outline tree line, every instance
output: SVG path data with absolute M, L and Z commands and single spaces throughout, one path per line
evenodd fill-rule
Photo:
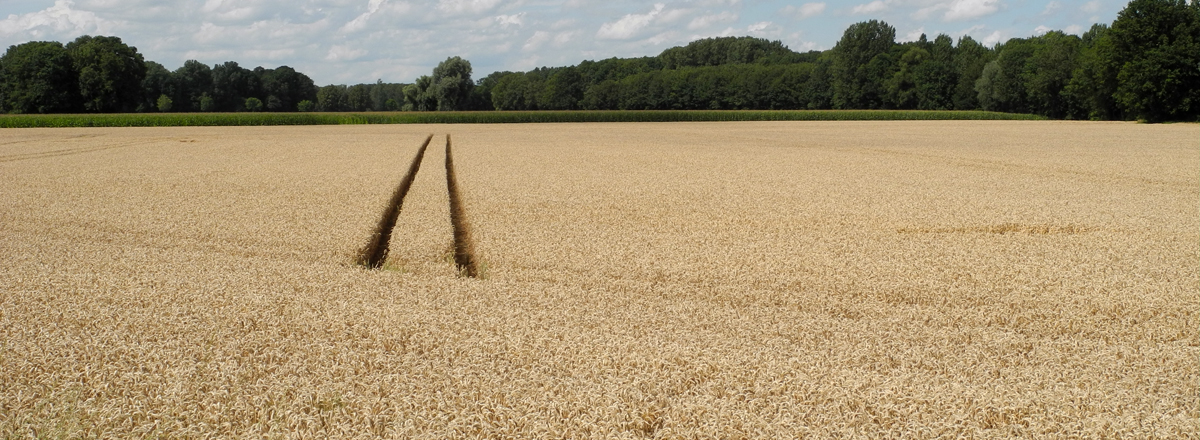
M 581 62 L 574 66 L 537 68 L 526 72 L 495 72 L 474 82 L 470 61 L 452 56 L 411 84 L 382 83 L 316 87 L 311 79 L 289 67 L 244 69 L 232 61 L 210 67 L 192 59 L 173 72 L 143 56 L 116 37 L 82 37 L 70 43 L 32 42 L 10 47 L 0 60 L 0 110 L 17 113 L 168 111 L 398 111 L 500 110 L 808 109 L 881 109 L 982 110 L 1037 114 L 1060 119 L 1147 120 L 1197 120 L 1200 115 L 1200 0 L 1132 0 L 1111 25 L 1097 24 L 1080 36 L 1054 31 L 1027 38 L 1014 38 L 989 48 L 966 35 L 956 41 L 945 34 L 898 44 L 893 27 L 877 19 L 851 25 L 832 50 L 798 53 L 776 41 L 747 37 L 709 38 L 666 50 L 657 56 Z
M 667 50 L 656 57 L 586 61 L 576 66 L 536 69 L 526 72 L 497 72 L 479 81 L 477 88 L 496 110 L 650 109 L 879 109 L 982 110 L 1036 114 L 1061 119 L 1147 120 L 1197 120 L 1200 115 L 1200 2 L 1179 0 L 1133 0 L 1111 25 L 1096 24 L 1080 37 L 1056 31 L 986 47 L 967 35 L 956 41 L 945 35 L 897 44 L 893 27 L 876 19 L 851 25 L 833 49 L 822 52 L 795 53 L 778 42 L 747 37 L 705 39 Z

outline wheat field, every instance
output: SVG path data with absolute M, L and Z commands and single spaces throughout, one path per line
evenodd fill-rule
M 0 437 L 13 438 L 1197 438 L 1200 415 L 1200 126 L 1085 122 L 790 122 L 73 129 L 5 129 L 0 146 Z M 382 270 L 354 264 L 423 140 L 435 135 L 403 203 Z M 447 132 L 453 135 L 455 174 L 472 231 L 481 278 L 462 277 L 456 269 L 443 151 Z

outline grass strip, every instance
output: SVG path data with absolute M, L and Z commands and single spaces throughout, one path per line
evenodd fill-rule
M 224 126 L 327 125 L 369 124 L 443 124 L 603 122 L 701 122 L 724 121 L 867 121 L 890 120 L 1046 120 L 1038 115 L 976 111 L 859 110 L 653 110 L 617 111 L 490 111 L 468 112 L 380 112 L 358 113 L 189 113 L 0 115 L 0 128 L 103 127 Z
M 387 256 L 391 236 L 401 210 L 404 199 L 412 184 L 418 171 L 427 147 L 434 135 L 430 134 L 419 149 L 406 174 L 397 187 L 392 196 L 367 244 L 359 252 L 356 263 L 369 268 L 376 269 L 382 266 Z
M 475 256 L 470 224 L 467 220 L 462 200 L 457 183 L 452 157 L 452 150 L 451 136 L 447 134 L 445 151 L 446 155 L 445 162 L 450 208 L 450 217 L 453 229 L 455 262 L 459 273 L 473 278 L 479 276 L 479 270 L 477 260 Z

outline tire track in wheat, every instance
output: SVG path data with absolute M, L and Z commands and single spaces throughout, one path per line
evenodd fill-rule
M 471 277 L 479 277 L 478 263 L 475 254 L 470 225 L 466 218 L 462 200 L 456 180 L 452 156 L 452 146 L 451 137 L 447 133 L 445 152 L 446 156 L 445 161 L 446 174 L 450 208 L 450 217 L 453 229 L 455 262 L 459 273 Z
M 115 145 L 108 145 L 95 147 L 73 148 L 31 153 L 23 153 L 4 156 L 0 156 L 0 163 L 63 156 L 83 154 L 87 153 L 126 147 L 146 145 L 154 142 L 151 141 L 145 141 L 141 142 L 125 143 Z
M 406 174 L 397 187 L 392 196 L 367 244 L 360 251 L 356 263 L 373 269 L 381 267 L 387 256 L 390 238 L 403 204 L 404 199 L 407 194 L 418 171 L 426 149 L 434 135 L 430 134 L 419 149 Z

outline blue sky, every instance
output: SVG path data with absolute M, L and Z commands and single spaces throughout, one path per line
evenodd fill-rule
M 851 23 L 880 18 L 896 28 L 899 41 L 915 40 L 920 34 L 968 35 L 989 45 L 1015 37 L 1028 37 L 1054 29 L 1079 34 L 1095 23 L 1112 23 L 1127 0 L 864 0 L 848 1 L 692 0 L 646 2 L 566 0 L 435 0 L 419 1 L 379 0 L 0 0 L 0 47 L 41 40 L 68 42 L 83 34 L 119 36 L 146 56 L 173 70 L 192 58 L 210 65 L 233 60 L 245 67 L 288 65 L 311 76 L 319 85 L 373 82 L 410 82 L 449 56 L 461 56 L 471 61 L 477 78 L 499 70 L 526 70 L 541 66 L 575 65 L 582 60 L 656 55 L 664 49 L 706 37 L 747 35 L 782 41 L 795 51 L 831 49 Z

